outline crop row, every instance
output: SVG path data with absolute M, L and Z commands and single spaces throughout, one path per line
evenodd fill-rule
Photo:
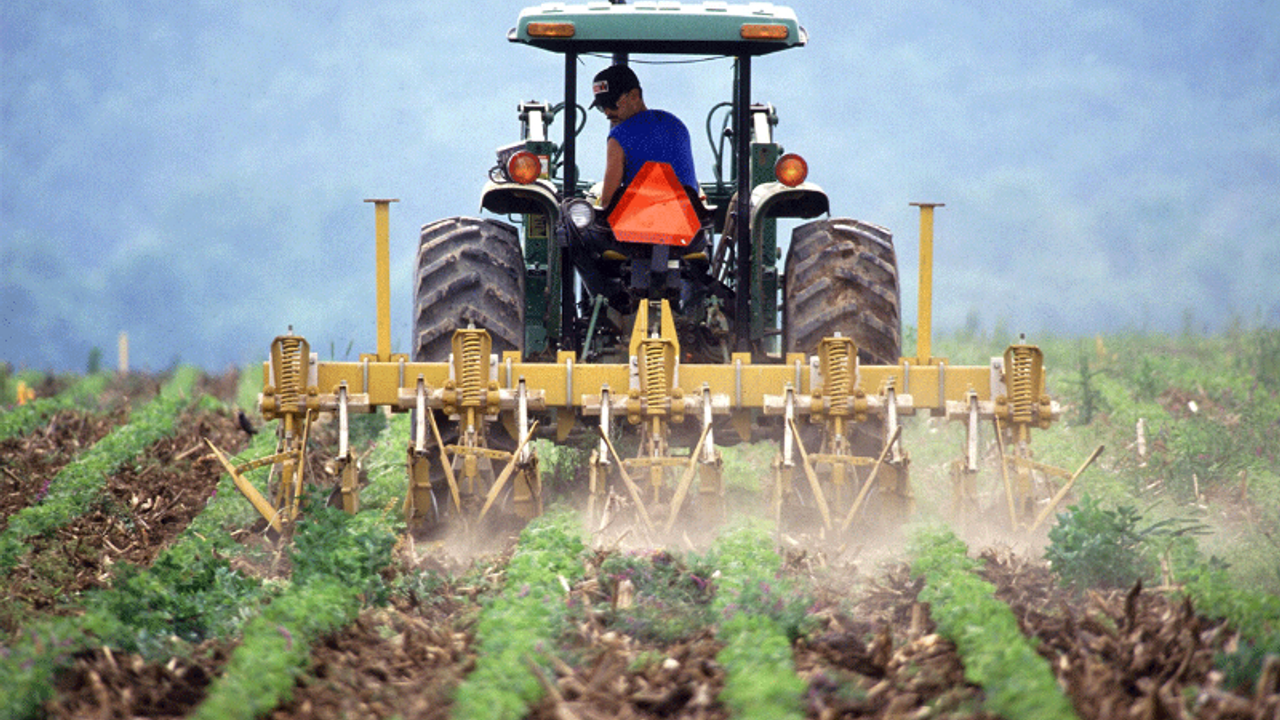
M 717 635 L 724 644 L 716 659 L 726 669 L 726 682 L 721 698 L 737 718 L 767 720 L 803 717 L 800 704 L 806 685 L 796 674 L 791 649 L 793 641 L 803 633 L 807 607 L 806 597 L 788 584 L 782 574 L 781 560 L 766 526 L 761 524 L 745 524 L 731 529 L 719 537 L 710 551 L 710 559 L 720 574 L 713 609 L 721 619 Z
M 517 546 L 508 563 L 502 590 L 485 604 L 475 631 L 479 654 L 475 668 L 459 688 L 455 700 L 453 716 L 466 720 L 475 719 L 514 720 L 524 716 L 527 707 L 541 698 L 543 691 L 537 675 L 547 669 L 557 629 L 563 621 L 569 589 L 582 575 L 584 546 L 577 516 L 561 511 L 547 514 L 531 522 L 522 532 Z
M 1007 605 L 995 598 L 995 586 L 975 575 L 980 563 L 968 557 L 966 544 L 949 531 L 922 531 L 915 538 L 913 573 L 924 577 L 926 584 L 919 594 L 919 600 L 930 604 L 930 612 L 941 634 L 954 643 L 963 661 L 965 678 L 983 688 L 986 708 L 999 715 L 1012 718 L 1055 720 L 1076 717 L 1072 705 L 1062 693 L 1047 662 L 1040 657 L 1021 631 L 1017 619 Z
M 0 716 L 20 718 L 34 715 L 51 694 L 53 673 L 70 662 L 72 654 L 100 644 L 153 657 L 167 656 L 177 643 L 194 643 L 235 630 L 243 621 L 242 610 L 261 598 L 258 583 L 231 568 L 230 559 L 240 547 L 225 532 L 219 518 L 241 518 L 240 507 L 244 504 L 229 479 L 210 501 L 207 507 L 172 545 L 160 553 L 149 569 L 120 567 L 112 588 L 95 591 L 80 599 L 85 613 L 76 617 L 60 617 L 38 622 L 24 629 L 0 659 Z M 274 449 L 274 438 L 264 431 L 238 457 L 257 457 Z
M 17 566 L 25 552 L 25 540 L 60 528 L 88 510 L 99 497 L 108 477 L 151 445 L 174 433 L 177 421 L 183 410 L 194 401 L 193 393 L 198 373 L 194 368 L 183 367 L 163 387 L 160 394 L 137 411 L 126 424 L 116 428 L 52 478 L 44 495 L 38 502 L 14 513 L 0 538 L 0 572 L 7 573 Z
M 366 504 L 367 510 L 351 517 L 325 504 L 322 490 L 313 496 L 303 519 L 296 524 L 289 550 L 291 574 L 286 585 L 270 593 L 265 608 L 240 605 L 248 619 L 243 625 L 240 641 L 222 675 L 215 682 L 194 716 L 200 718 L 252 718 L 261 716 L 289 697 L 295 682 L 309 660 L 312 644 L 319 638 L 349 624 L 365 605 L 386 603 L 390 590 L 381 576 L 392 560 L 392 551 L 402 527 L 378 504 Z M 186 535 L 193 538 L 218 537 L 225 553 L 239 547 L 230 541 L 226 529 L 249 524 L 253 517 L 226 475 L 217 492 L 229 501 L 212 506 L 199 516 Z M 381 450 L 377 472 L 370 472 L 366 500 L 394 494 L 395 477 L 384 468 L 389 452 L 398 445 L 391 438 L 398 427 L 387 427 L 375 447 Z M 264 447 L 250 447 L 240 455 L 257 458 L 269 452 L 273 435 L 263 431 L 255 439 Z
M 310 657 L 313 641 L 350 623 L 367 603 L 385 603 L 387 590 L 379 573 L 390 564 L 398 530 L 382 513 L 366 511 L 349 520 L 338 510 L 319 506 L 311 508 L 307 520 L 298 523 L 290 556 L 294 568 L 287 588 L 274 597 L 261 613 L 244 624 L 241 641 L 221 676 L 216 680 L 194 716 L 203 719 L 252 719 L 268 712 L 288 696 Z

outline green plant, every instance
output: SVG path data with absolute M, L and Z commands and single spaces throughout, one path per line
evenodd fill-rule
M 810 604 L 808 597 L 789 586 L 781 574 L 781 558 L 774 549 L 770 524 L 761 521 L 747 520 L 723 532 L 708 554 L 708 562 L 720 571 L 713 608 L 720 620 L 717 636 L 725 644 L 716 658 L 726 669 L 726 679 L 721 698 L 735 717 L 767 719 L 802 717 L 800 700 L 806 685 L 795 673 L 790 642 L 803 631 L 797 610 Z
M 965 679 L 983 687 L 986 709 L 1003 717 L 1031 720 L 1059 720 L 1075 717 L 1074 709 L 1059 688 L 1048 665 L 1022 635 L 1018 622 L 1009 607 L 994 597 L 995 587 L 973 574 L 980 563 L 968 557 L 966 545 L 949 531 L 923 530 L 912 536 L 912 573 L 925 577 L 926 584 L 919 594 L 919 600 L 930 604 L 930 613 L 942 635 L 954 643 L 963 660 Z
M 262 364 L 247 365 L 239 371 L 236 394 L 234 405 L 239 409 L 249 413 L 257 413 L 258 397 L 262 390 L 264 380 Z
M 389 424 L 387 416 L 380 412 L 366 414 L 354 415 L 349 419 L 349 442 L 354 451 L 358 452 L 377 441 L 381 434 Z
M 58 617 L 25 627 L 0 654 L 0 718 L 39 718 L 42 705 L 53 695 L 54 689 L 52 679 L 57 669 L 70 663 L 74 654 L 90 646 L 91 637 L 81 628 L 88 618 Z
M 1143 401 L 1150 401 L 1156 399 L 1159 394 L 1167 385 L 1163 375 L 1157 372 L 1154 362 L 1150 356 L 1144 354 L 1140 359 L 1134 379 L 1134 394 L 1137 399 Z
M 358 614 L 361 604 L 358 589 L 348 586 L 341 577 L 323 576 L 292 588 L 273 601 L 263 612 L 245 625 L 242 642 L 232 656 L 223 674 L 214 681 L 205 700 L 192 717 L 211 720 L 250 720 L 261 716 L 289 697 L 297 676 L 310 657 L 310 646 L 316 639 L 351 622 Z
M 1254 346 L 1250 350 L 1250 363 L 1253 376 L 1262 386 L 1272 392 L 1280 392 L 1280 329 L 1259 330 L 1255 334 Z
M 1152 577 L 1155 567 L 1142 552 L 1141 545 L 1143 538 L 1138 528 L 1140 517 L 1135 508 L 1126 506 L 1110 509 L 1100 507 L 1099 503 L 1086 493 L 1079 502 L 1058 516 L 1058 522 L 1049 532 L 1050 545 L 1045 549 L 1045 557 L 1063 584 L 1080 588 L 1097 587 L 1129 587 L 1139 579 Z
M 666 551 L 639 553 L 613 553 L 599 567 L 599 576 L 612 605 L 603 615 L 610 626 L 642 641 L 668 643 L 692 636 L 713 622 L 711 603 L 714 593 L 710 567 L 694 559 L 689 563 Z M 630 606 L 618 606 L 616 593 L 623 583 L 630 583 L 633 592 Z
M 246 551 L 225 532 L 225 526 L 244 523 L 256 516 L 226 476 L 206 507 L 170 547 L 163 550 L 149 569 L 127 568 L 121 571 L 116 587 L 97 590 L 84 597 L 84 614 L 33 624 L 10 644 L 7 655 L 0 658 L 0 717 L 33 717 L 51 693 L 54 673 L 72 660 L 73 654 L 87 647 L 105 645 L 138 651 L 152 658 L 178 649 L 172 641 L 174 628 L 189 640 L 235 633 L 246 619 L 255 616 L 268 593 L 255 582 L 229 571 L 230 559 Z M 273 452 L 275 439 L 270 432 L 262 432 L 235 460 L 239 461 Z
M 1171 517 L 1145 523 L 1142 516 L 1134 507 L 1124 505 L 1108 510 L 1086 493 L 1077 504 L 1058 516 L 1058 522 L 1049 532 L 1050 543 L 1044 555 L 1064 586 L 1120 588 L 1131 586 L 1140 579 L 1146 581 L 1161 579 L 1169 581 L 1200 566 L 1204 562 L 1195 538 L 1209 534 L 1211 528 L 1196 520 L 1180 517 Z M 1211 558 L 1210 563 L 1221 562 Z
M 1268 656 L 1280 656 L 1280 631 L 1257 640 L 1249 639 L 1242 640 L 1234 652 L 1216 654 L 1215 659 L 1215 666 L 1223 672 L 1223 685 L 1246 695 L 1256 687 Z
M 1230 653 L 1219 653 L 1214 662 L 1223 672 L 1226 686 L 1245 691 L 1252 689 L 1261 673 L 1265 657 L 1269 654 L 1280 655 L 1280 596 L 1234 583 L 1222 565 L 1206 565 L 1191 575 L 1183 587 L 1183 591 L 1193 602 L 1198 612 L 1208 617 L 1223 619 L 1241 635 L 1237 650 Z
M 394 596 L 406 599 L 415 606 L 428 607 L 439 605 L 448 601 L 446 594 L 450 589 L 448 579 L 437 572 L 429 570 L 424 571 L 412 572 L 398 576 L 392 584 L 391 589 Z
M 390 589 L 380 572 L 390 564 L 398 530 L 403 523 L 389 521 L 378 509 L 372 509 L 350 516 L 338 508 L 329 507 L 325 501 L 326 490 L 317 487 L 311 495 L 302 516 L 297 522 L 290 554 L 293 569 L 292 578 L 294 583 L 304 584 L 318 578 L 337 578 L 369 604 L 385 604 L 390 598 Z
M 572 488 L 579 475 L 579 471 L 587 466 L 591 450 L 591 440 L 581 441 L 565 444 L 558 444 L 546 439 L 533 440 L 534 449 L 538 457 L 544 492 L 559 492 Z
M 542 697 L 543 688 L 534 672 L 546 672 L 555 639 L 563 629 L 567 600 L 566 589 L 584 573 L 581 554 L 585 550 L 576 514 L 560 508 L 531 522 L 522 532 L 516 549 L 508 563 L 502 591 L 485 605 L 476 628 L 476 638 L 479 650 L 476 666 L 456 692 L 453 717 L 467 719 L 514 720 L 523 716 L 528 706 Z
M 1082 346 L 1078 349 L 1077 360 L 1077 373 L 1072 380 L 1067 381 L 1070 386 L 1074 387 L 1073 399 L 1076 410 L 1076 423 L 1083 425 L 1087 425 L 1093 422 L 1095 414 L 1107 410 L 1102 395 L 1096 387 L 1095 377 L 1104 373 L 1102 370 L 1091 368 L 1088 351 Z
M 370 450 L 361 463 L 368 482 L 360 491 L 360 503 L 362 508 L 385 508 L 403 500 L 406 480 L 406 458 L 404 440 L 410 433 L 410 416 L 406 413 L 394 415 L 381 427 Z
M 779 720 L 804 717 L 799 702 L 806 688 L 805 683 L 795 673 L 791 644 L 773 619 L 767 616 L 748 612 L 737 612 L 721 624 L 718 635 L 726 644 L 715 657 L 726 670 L 726 682 L 719 698 L 731 709 L 733 717 L 751 720 Z
M 777 443 L 766 442 L 742 443 L 721 449 L 723 460 L 722 474 L 727 491 L 744 493 L 751 495 L 759 495 L 765 480 L 769 478 L 770 468 L 778 453 Z
M 172 639 L 194 644 L 210 638 L 224 635 L 238 628 L 244 617 L 254 614 L 256 605 L 263 596 L 261 585 L 255 580 L 232 570 L 228 560 L 212 552 L 187 553 L 182 559 L 175 553 L 163 554 L 146 570 L 128 565 L 118 571 L 113 591 L 97 593 L 88 601 L 91 608 L 118 620 L 116 636 L 101 638 L 115 647 L 154 658 L 172 651 Z
M 85 406 L 96 407 L 98 398 L 106 388 L 107 375 L 98 374 L 81 377 L 71 388 L 53 397 L 37 398 L 25 404 L 0 412 L 0 440 L 21 436 L 48 422 L 51 417 L 60 410 Z
M 377 510 L 365 511 L 352 516 L 324 505 L 322 489 L 310 495 L 303 519 L 296 526 L 290 557 L 293 570 L 289 586 L 259 614 L 244 625 L 243 639 L 222 676 L 215 681 L 205 702 L 197 709 L 196 718 L 256 718 L 289 697 L 298 674 L 310 657 L 310 646 L 315 640 L 351 622 L 365 605 L 386 603 L 391 592 L 382 575 L 390 564 L 399 526 Z

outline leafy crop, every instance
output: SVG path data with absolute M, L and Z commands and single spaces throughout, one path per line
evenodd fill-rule
M 1205 567 L 1184 584 L 1184 593 L 1192 599 L 1198 612 L 1206 616 L 1225 620 L 1242 636 L 1236 652 L 1220 654 L 1216 659 L 1216 665 L 1224 671 L 1224 679 L 1228 687 L 1248 689 L 1256 684 L 1267 655 L 1280 655 L 1280 596 L 1239 585 L 1231 580 L 1224 568 Z
M 410 433 L 410 414 L 403 413 L 395 415 L 383 424 L 363 465 L 369 482 L 360 492 L 361 507 L 383 507 L 404 498 L 406 479 L 406 461 L 404 440 Z M 358 447 L 353 440 L 352 447 Z
M 225 531 L 226 527 L 247 524 L 257 517 L 235 488 L 225 475 L 205 509 L 174 543 L 146 569 L 126 567 L 118 572 L 115 587 L 96 591 L 85 597 L 85 615 L 35 624 L 0 657 L 0 684 L 6 691 L 0 706 L 0 717 L 31 717 L 52 693 L 51 678 L 78 651 L 102 644 L 156 658 L 178 650 L 181 645 L 229 635 L 245 627 L 241 654 L 265 653 L 261 660 L 233 660 L 228 680 L 219 682 L 227 695 L 202 712 L 225 717 L 225 706 L 246 707 L 237 694 L 253 691 L 273 708 L 309 655 L 308 644 L 318 633 L 341 626 L 358 611 L 361 602 L 383 602 L 389 593 L 381 572 L 389 564 L 398 526 L 372 511 L 352 518 L 315 500 L 296 532 L 293 553 L 294 578 L 286 591 L 276 598 L 256 581 L 231 569 L 230 558 L 244 551 Z M 275 438 L 266 427 L 233 462 L 267 455 L 274 450 Z M 170 407 L 169 399 L 178 403 L 191 386 L 183 384 L 145 407 L 141 417 L 152 417 L 151 407 Z M 266 469 L 250 474 L 260 481 Z
M 54 693 L 50 680 L 57 669 L 70 663 L 74 654 L 90 646 L 90 639 L 81 626 L 87 622 L 100 624 L 100 619 L 91 617 L 81 618 L 60 617 L 36 623 L 24 629 L 11 645 L 0 652 L 0 718 L 25 718 L 36 717 L 41 706 Z
M 156 657 L 176 649 L 172 640 L 191 642 L 236 631 L 245 618 L 252 616 L 263 593 L 257 583 L 230 570 L 229 558 L 243 549 L 224 532 L 224 524 L 236 509 L 247 507 L 227 476 L 223 478 L 223 492 L 215 493 L 204 510 L 170 548 L 163 550 L 149 569 L 127 568 L 120 570 L 115 587 L 94 591 L 85 598 L 86 613 L 79 617 L 58 618 L 28 627 L 0 659 L 1 717 L 30 717 L 53 692 L 51 680 L 55 671 L 69 663 L 73 654 L 89 647 L 103 644 Z M 274 449 L 274 438 L 264 431 L 236 460 L 259 456 Z
M 264 714 L 288 698 L 295 682 L 310 656 L 310 644 L 318 638 L 351 622 L 360 610 L 360 595 L 356 589 L 347 585 L 341 578 L 323 577 L 285 593 L 269 605 L 263 613 L 245 625 L 242 643 L 236 650 L 223 674 L 213 684 L 205 701 L 198 708 L 193 717 L 212 720 L 252 719 Z
M 1081 587 L 1128 587 L 1140 579 L 1151 575 L 1153 568 L 1140 552 L 1142 538 L 1137 526 L 1140 517 L 1133 507 L 1101 508 L 1098 502 L 1086 494 L 1080 501 L 1058 516 L 1058 522 L 1049 532 L 1050 545 L 1045 552 L 1045 556 L 1063 584 Z
M 228 633 L 239 627 L 243 613 L 252 611 L 262 593 L 258 582 L 232 570 L 228 561 L 211 553 L 202 553 L 194 557 L 195 562 L 181 562 L 175 554 L 164 554 L 147 570 L 129 567 L 118 572 L 113 591 L 100 593 L 91 598 L 93 608 L 120 622 L 116 637 L 108 638 L 115 647 L 156 658 L 171 649 L 170 638 L 192 644 Z
M 242 642 L 233 655 L 223 675 L 215 681 L 205 702 L 197 709 L 196 718 L 256 718 L 289 697 L 294 683 L 310 657 L 310 645 L 317 639 L 351 622 L 365 604 L 385 603 L 390 593 L 380 574 L 390 563 L 399 528 L 379 512 L 367 511 L 350 517 L 338 509 L 325 507 L 316 494 L 307 508 L 306 520 L 298 523 L 291 552 L 293 571 L 290 586 L 244 627 Z
M 315 494 L 296 526 L 291 552 L 293 584 L 305 584 L 317 578 L 337 578 L 371 604 L 386 604 L 391 590 L 381 575 L 382 569 L 390 565 L 398 531 L 402 529 L 403 522 L 390 522 L 382 513 L 372 509 L 350 516 L 340 509 L 326 506 L 321 492 Z
M 994 597 L 995 587 L 973 574 L 979 563 L 968 557 L 966 545 L 950 532 L 924 531 L 913 537 L 913 573 L 923 576 L 927 582 L 918 599 L 930 604 L 930 612 L 941 634 L 953 642 L 962 657 L 966 679 L 983 687 L 987 709 L 1001 716 L 1029 720 L 1059 720 L 1076 716 L 1072 707 L 1060 690 L 1049 667 L 1027 641 L 1009 607 Z
M 713 610 L 721 619 L 717 637 L 726 644 L 716 656 L 727 672 L 721 699 L 731 710 L 733 717 L 766 720 L 802 717 L 801 700 L 806 684 L 795 674 L 790 642 L 802 632 L 808 598 L 787 586 L 781 575 L 781 559 L 774 549 L 769 529 L 765 523 L 748 522 L 728 530 L 719 537 L 709 554 L 709 563 L 720 569 Z
M 714 591 L 709 564 L 693 561 L 690 565 L 674 554 L 664 551 L 644 553 L 614 553 L 607 557 L 599 568 L 599 576 L 610 593 L 616 593 L 622 583 L 629 582 L 634 590 L 634 601 L 630 607 L 613 607 L 603 612 L 609 625 L 641 641 L 667 643 L 690 637 L 711 624 L 714 618 L 711 608 Z
M 543 673 L 548 665 L 545 655 L 554 651 L 552 645 L 565 615 L 566 589 L 584 574 L 582 555 L 585 549 L 576 514 L 562 510 L 548 513 L 530 523 L 521 534 L 517 547 L 508 564 L 502 591 L 484 606 L 476 631 L 479 653 L 475 669 L 457 690 L 452 716 L 463 719 L 514 720 L 524 716 L 527 707 L 542 697 L 543 690 L 533 668 Z

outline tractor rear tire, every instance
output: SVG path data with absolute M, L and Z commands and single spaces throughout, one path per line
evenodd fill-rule
M 493 220 L 468 217 L 454 217 L 423 225 L 417 257 L 414 314 L 414 360 L 421 362 L 444 362 L 450 359 L 454 331 L 472 325 L 487 330 L 492 340 L 492 353 L 524 349 L 524 261 L 517 230 L 509 224 Z M 439 472 L 439 445 L 429 440 L 428 461 L 434 474 L 432 493 L 435 507 L 430 525 L 437 525 L 442 514 L 453 512 L 452 502 Z M 488 446 L 511 451 L 515 445 L 500 422 L 488 426 Z M 444 446 L 459 444 L 459 430 L 442 412 L 434 411 Z
M 514 226 L 494 220 L 456 216 L 423 226 L 417 258 L 414 316 L 414 360 L 419 361 L 446 361 L 451 353 L 453 332 L 473 324 L 490 332 L 493 352 L 524 349 L 524 262 L 518 234 Z
M 784 351 L 816 355 L 821 339 L 837 335 L 852 339 L 858 348 L 858 359 L 862 364 L 896 365 L 901 355 L 901 328 L 897 266 L 890 232 L 881 227 L 842 217 L 806 223 L 794 229 L 785 267 L 783 307 Z M 887 438 L 882 426 L 856 424 L 850 439 L 854 454 L 875 459 Z M 808 487 L 802 482 L 796 486 L 801 507 L 793 508 L 789 520 L 804 528 L 817 521 Z M 822 429 L 804 422 L 800 428 L 801 438 L 811 453 L 819 446 Z M 891 479 L 882 476 L 879 486 L 894 486 L 890 492 L 905 493 L 905 475 L 895 469 Z M 875 517 L 882 511 L 875 506 L 883 502 L 873 496 L 863 517 Z M 832 513 L 843 516 L 847 508 L 835 508 Z M 866 480 L 865 470 L 859 472 L 859 483 Z
M 901 326 L 897 266 L 891 233 L 884 228 L 844 217 L 806 223 L 794 229 L 785 267 L 784 292 L 784 351 L 815 354 L 822 338 L 838 333 L 855 341 L 861 363 L 883 365 L 897 364 L 901 351 Z

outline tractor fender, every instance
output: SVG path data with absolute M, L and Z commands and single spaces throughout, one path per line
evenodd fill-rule
M 539 214 L 546 215 L 552 224 L 557 220 L 559 213 L 559 204 L 554 186 L 547 180 L 538 180 L 528 185 L 511 182 L 487 182 L 482 191 L 481 208 L 500 215 L 528 215 Z
M 772 217 L 811 218 L 829 212 L 829 201 L 825 192 L 815 184 L 806 182 L 792 188 L 779 182 L 767 182 L 756 186 L 751 195 L 751 227 L 758 228 L 761 220 Z

